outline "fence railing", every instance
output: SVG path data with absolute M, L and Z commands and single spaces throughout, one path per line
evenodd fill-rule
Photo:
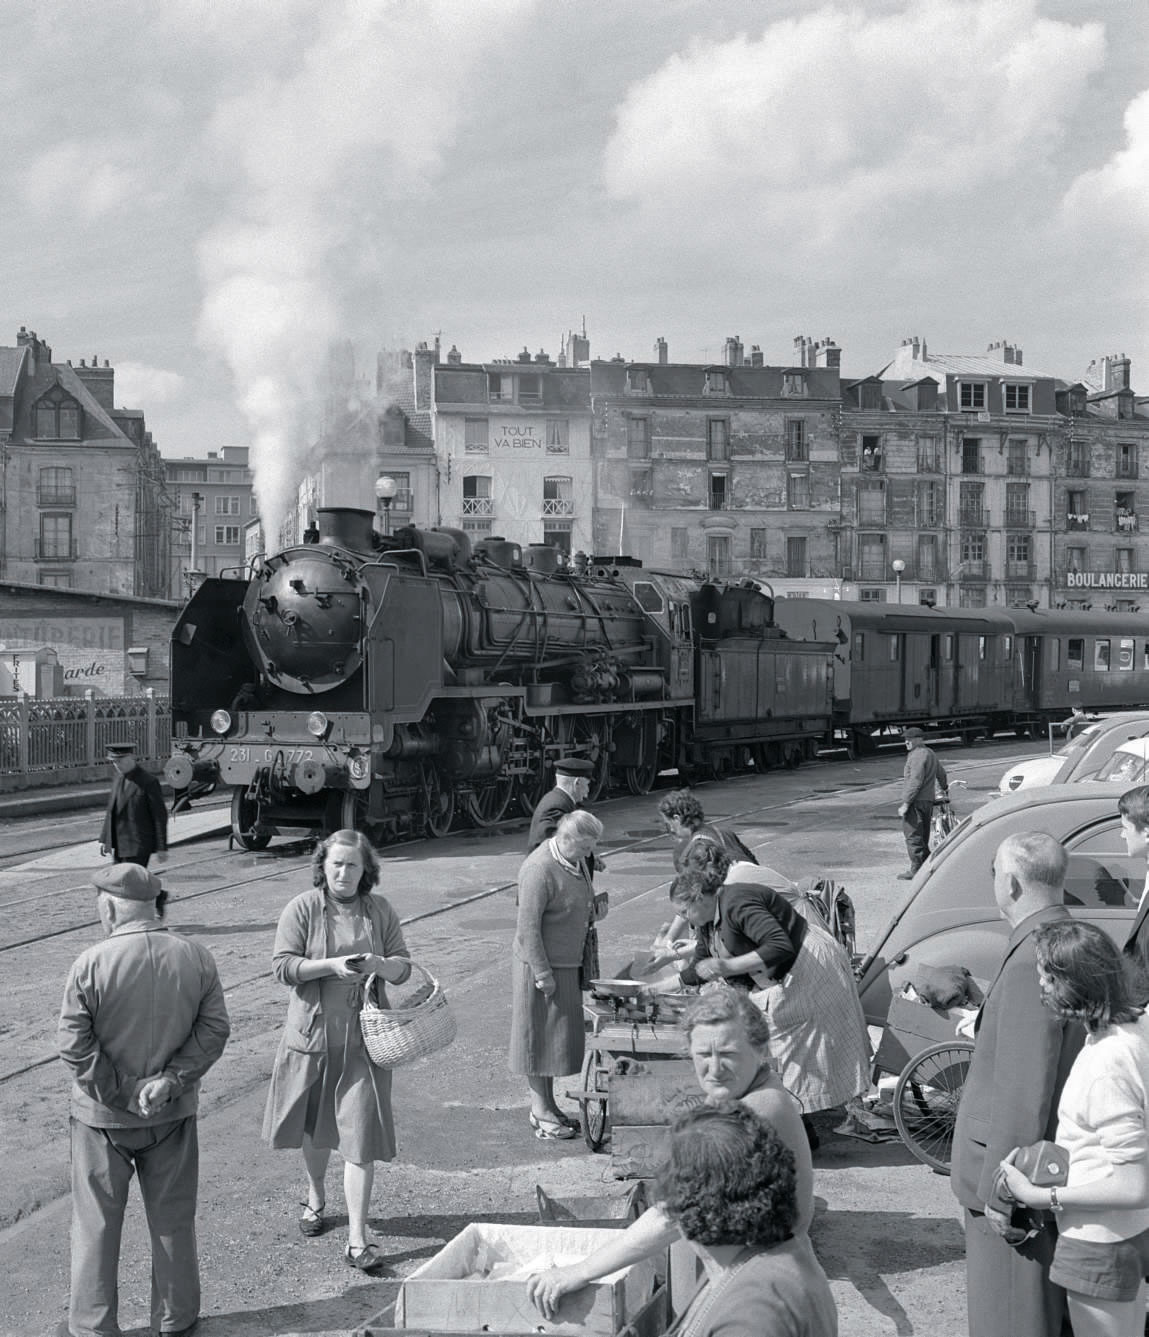
M 171 717 L 169 699 L 147 694 L 122 698 L 99 697 L 42 699 L 30 697 L 0 698 L 0 780 L 7 780 L 3 787 L 13 789 L 12 778 L 26 777 L 32 783 L 43 784 L 48 776 L 63 783 L 85 778 L 83 771 L 105 771 L 105 749 L 109 743 L 131 742 L 141 760 L 154 763 L 164 762 L 170 753 Z

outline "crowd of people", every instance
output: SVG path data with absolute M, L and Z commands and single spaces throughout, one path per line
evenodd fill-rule
M 828 1337 L 838 1328 L 828 1282 L 810 1243 L 817 1137 L 809 1116 L 856 1099 L 870 1086 L 870 1048 L 849 957 L 787 879 L 706 818 L 695 795 L 682 789 L 664 797 L 659 811 L 676 844 L 669 899 L 676 918 L 654 940 L 663 975 L 647 989 L 691 993 L 681 1026 L 702 1102 L 674 1122 L 655 1206 L 585 1261 L 535 1274 L 528 1288 L 541 1313 L 550 1318 L 565 1295 L 683 1238 L 700 1260 L 702 1284 L 673 1328 L 678 1337 L 759 1337 L 763 1332 Z M 1063 902 L 1067 854 L 1050 835 L 1015 833 L 998 847 L 992 872 L 996 904 L 1010 931 L 1002 966 L 986 993 L 955 1131 L 951 1186 L 964 1212 L 970 1333 L 1004 1337 L 1141 1337 L 1149 1262 L 1149 876 L 1122 952 L 1103 931 L 1071 918 Z M 117 862 L 94 876 L 104 940 L 82 954 L 68 975 L 58 1049 L 73 1078 L 70 1337 L 101 1337 L 118 1332 L 117 1264 L 129 1182 L 138 1176 L 152 1243 L 152 1328 L 166 1337 L 187 1337 L 198 1323 L 196 1106 L 199 1081 L 223 1053 L 230 1027 L 216 966 L 208 950 L 166 928 L 163 884 L 144 866 L 157 845 L 132 860 L 115 844 Z M 262 1134 L 270 1146 L 301 1151 L 305 1184 L 297 1228 L 308 1238 L 328 1229 L 326 1178 L 332 1150 L 341 1154 L 348 1225 L 346 1264 L 372 1274 L 386 1261 L 367 1229 L 376 1164 L 396 1157 L 390 1072 L 370 1061 L 357 1020 L 366 984 L 401 986 L 412 969 L 398 916 L 379 890 L 380 860 L 364 835 L 345 829 L 318 843 L 311 886 L 283 908 L 271 957 L 275 978 L 289 990 L 286 1021 L 272 1071 Z M 511 970 L 510 1072 L 526 1079 L 529 1127 L 540 1141 L 573 1139 L 578 1124 L 556 1101 L 554 1079 L 580 1071 L 584 1053 L 584 993 L 598 973 L 597 929 L 610 905 L 595 883 L 603 824 L 585 808 L 589 763 L 571 758 L 536 811 L 519 875 Z M 1130 855 L 1149 858 L 1149 786 L 1121 797 L 1121 826 Z M 1048 1183 L 1024 1154 L 1034 1144 L 1051 1144 L 1068 1169 L 1060 1182 Z M 907 777 L 946 781 L 908 738 Z M 917 812 L 913 840 L 930 814 Z

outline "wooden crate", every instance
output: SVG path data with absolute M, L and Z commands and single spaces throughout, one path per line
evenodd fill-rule
M 669 1325 L 668 1293 L 665 1287 L 659 1287 L 639 1310 L 613 1337 L 662 1337 Z M 417 1328 L 396 1328 L 385 1323 L 393 1315 L 389 1306 L 355 1330 L 352 1337 L 458 1337 L 453 1329 L 421 1327 Z M 517 1337 L 508 1329 L 486 1333 L 483 1337 Z
M 678 1114 L 701 1103 L 703 1099 L 690 1061 L 686 1059 L 666 1060 L 645 1059 L 635 1070 L 610 1073 L 608 1079 L 612 1173 L 619 1179 L 655 1179 L 661 1172 L 668 1158 L 669 1126 Z
M 649 1202 L 645 1184 L 640 1181 L 621 1193 L 602 1195 L 557 1197 L 550 1194 L 540 1185 L 536 1185 L 536 1195 L 540 1225 L 590 1228 L 625 1229 L 647 1209 Z
M 958 1039 L 956 1028 L 963 1014 L 961 1009 L 938 1009 L 919 1001 L 896 994 L 891 1000 L 885 1029 L 875 1057 L 875 1066 L 882 1072 L 899 1074 L 913 1057 L 929 1046 Z
M 655 1290 L 655 1265 L 648 1260 L 625 1268 L 564 1298 L 554 1319 L 547 1322 L 530 1301 L 525 1280 L 476 1279 L 473 1274 L 484 1255 L 502 1257 L 524 1268 L 567 1263 L 586 1257 L 603 1245 L 617 1240 L 616 1231 L 573 1227 L 519 1226 L 473 1222 L 434 1256 L 402 1281 L 394 1310 L 398 1327 L 476 1333 L 544 1333 L 567 1337 L 613 1337 L 641 1310 Z

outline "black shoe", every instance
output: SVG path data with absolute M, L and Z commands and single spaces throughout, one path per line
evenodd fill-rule
M 806 1116 L 802 1116 L 802 1121 L 803 1125 L 811 1152 L 818 1150 L 820 1146 L 820 1138 L 814 1125 L 811 1119 Z
M 913 879 L 916 875 L 916 869 L 909 869 L 897 875 L 897 880 L 903 880 L 908 881 Z

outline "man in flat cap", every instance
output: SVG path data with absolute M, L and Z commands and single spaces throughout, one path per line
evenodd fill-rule
M 108 745 L 106 754 L 116 773 L 106 812 L 100 839 L 100 854 L 111 854 L 115 862 L 133 862 L 146 868 L 153 853 L 165 854 L 167 849 L 167 814 L 159 782 L 139 764 L 134 745 L 130 743 L 113 743 Z
M 157 877 L 136 863 L 125 862 L 100 870 L 93 879 L 105 939 L 80 954 L 68 976 L 58 1030 L 58 1053 L 72 1076 L 71 1161 L 73 1199 L 70 1316 L 61 1331 L 77 1337 L 119 1334 L 117 1280 L 122 1224 L 132 1175 L 138 1175 L 152 1246 L 152 1329 L 166 1337 L 181 1337 L 194 1331 L 199 1319 L 200 1289 L 195 1229 L 198 1176 L 197 1102 L 199 1081 L 222 1054 L 231 1029 L 215 961 L 204 946 L 167 930 L 162 919 L 167 895 Z
M 948 778 L 944 767 L 933 751 L 925 745 L 923 731 L 915 726 L 903 729 L 903 737 L 907 751 L 898 816 L 903 819 L 903 832 L 910 863 L 909 870 L 897 875 L 899 880 L 911 880 L 928 856 L 930 826 L 936 791 L 939 785 L 944 796 L 948 798 Z

